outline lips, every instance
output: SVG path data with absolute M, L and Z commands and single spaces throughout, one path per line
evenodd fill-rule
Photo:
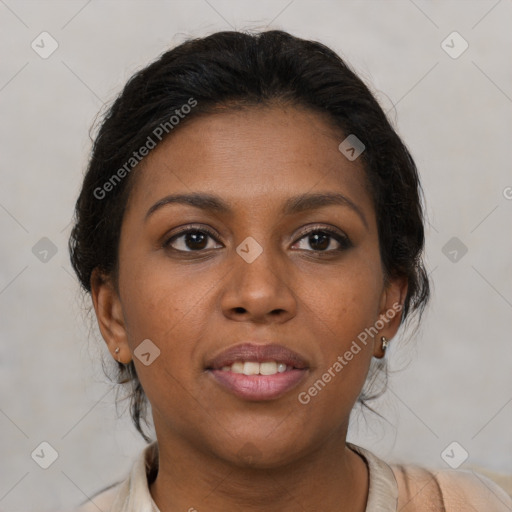
M 284 364 L 295 369 L 306 369 L 308 365 L 305 359 L 295 352 L 281 345 L 276 344 L 260 345 L 245 343 L 230 347 L 211 360 L 207 362 L 206 369 L 219 370 L 224 367 L 231 366 L 236 362 L 253 362 L 262 363 L 274 361 L 278 364 Z
M 277 399 L 295 387 L 305 378 L 309 366 L 306 360 L 295 352 L 283 346 L 275 344 L 261 345 L 246 343 L 228 348 L 206 363 L 206 370 L 213 378 L 215 383 L 219 385 L 226 391 L 244 400 L 255 401 L 261 401 Z

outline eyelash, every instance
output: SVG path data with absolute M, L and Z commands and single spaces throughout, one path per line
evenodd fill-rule
M 333 228 L 322 226 L 314 226 L 301 231 L 298 239 L 294 243 L 294 245 L 302 239 L 315 233 L 323 233 L 328 235 L 333 239 L 337 241 L 340 246 L 339 248 L 335 249 L 321 251 L 319 250 L 310 250 L 306 251 L 315 253 L 319 255 L 337 253 L 344 251 L 352 246 L 350 239 L 345 235 L 341 233 Z
M 315 233 L 323 233 L 334 239 L 339 243 L 340 247 L 336 249 L 326 250 L 308 250 L 305 252 L 311 252 L 320 255 L 336 253 L 344 251 L 352 246 L 350 239 L 345 235 L 332 228 L 321 226 L 314 226 L 301 232 L 298 239 L 294 243 L 294 245 L 306 237 Z M 197 253 L 204 252 L 206 249 L 184 251 L 179 249 L 174 249 L 170 246 L 172 242 L 189 233 L 204 233 L 218 243 L 217 236 L 213 231 L 205 227 L 200 227 L 188 226 L 172 236 L 165 241 L 162 246 L 167 249 L 173 250 L 180 253 Z

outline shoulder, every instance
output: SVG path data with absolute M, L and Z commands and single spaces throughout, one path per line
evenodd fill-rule
M 138 510 L 136 511 L 148 510 L 151 506 L 152 499 L 149 492 L 148 482 L 152 480 L 156 474 L 158 466 L 158 447 L 155 441 L 144 448 L 138 455 L 134 461 L 131 469 L 126 478 L 120 482 L 116 483 L 94 495 L 72 512 L 119 512 L 123 510 Z
M 98 510 L 106 512 L 110 510 L 122 484 L 118 483 L 104 490 L 93 496 L 84 503 L 77 508 L 72 511 L 75 512 L 98 512 Z
M 510 512 L 512 508 L 512 497 L 505 492 L 498 484 L 480 473 L 468 470 L 455 470 L 443 469 L 439 470 L 427 469 L 412 465 L 390 465 L 398 484 L 399 494 L 398 509 L 403 512 L 424 512 L 435 510 L 444 510 L 448 512 L 470 511 L 503 512 Z

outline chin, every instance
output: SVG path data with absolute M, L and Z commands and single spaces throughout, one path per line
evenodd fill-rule
M 229 463 L 241 468 L 266 469 L 270 469 L 282 467 L 295 461 L 306 451 L 307 447 L 301 445 L 298 439 L 285 435 L 279 437 L 260 431 L 253 434 L 254 435 L 247 434 L 242 438 L 239 436 L 234 436 L 226 439 L 224 444 L 229 450 L 219 450 L 217 445 L 214 450 L 217 456 Z

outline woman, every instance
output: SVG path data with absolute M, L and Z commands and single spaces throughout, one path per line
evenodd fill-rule
M 368 387 L 385 368 L 385 351 L 402 323 L 420 315 L 429 298 L 429 283 L 422 261 L 424 234 L 419 180 L 413 160 L 366 86 L 335 53 L 319 43 L 302 40 L 278 30 L 252 35 L 227 31 L 181 44 L 132 77 L 104 119 L 93 148 L 91 160 L 76 207 L 76 221 L 70 240 L 71 261 L 84 289 L 91 294 L 100 331 L 119 369 L 119 382 L 130 386 L 133 423 L 149 443 L 126 479 L 93 497 L 81 510 L 143 511 L 336 511 L 511 510 L 512 502 L 503 490 L 483 476 L 461 471 L 430 471 L 412 466 L 389 466 L 367 450 L 345 442 L 351 409 L 358 400 L 364 403 L 381 391 Z M 142 427 L 149 401 L 157 440 L 152 442 Z

